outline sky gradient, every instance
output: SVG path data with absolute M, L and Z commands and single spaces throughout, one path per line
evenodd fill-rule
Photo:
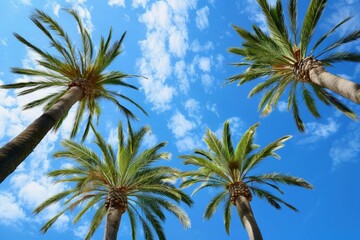
M 80 40 L 74 21 L 62 8 L 73 8 L 78 11 L 95 44 L 99 44 L 100 36 L 106 36 L 112 26 L 114 39 L 119 39 L 123 32 L 128 31 L 123 46 L 124 53 L 108 68 L 131 74 L 139 74 L 147 78 L 133 78 L 126 80 L 140 88 L 139 92 L 128 89 L 126 93 L 149 112 L 148 118 L 133 107 L 140 120 L 133 124 L 134 128 L 149 124 L 153 133 L 146 137 L 145 147 L 163 141 L 169 142 L 165 149 L 173 155 L 171 161 L 162 163 L 184 170 L 188 169 L 177 156 L 190 153 L 196 148 L 205 148 L 203 137 L 207 127 L 220 135 L 224 121 L 231 119 L 233 142 L 237 141 L 247 128 L 256 122 L 260 122 L 255 142 L 263 146 L 287 134 L 294 136 L 278 152 L 282 159 L 268 158 L 254 172 L 281 172 L 304 178 L 314 185 L 315 189 L 311 191 L 285 186 L 283 199 L 298 208 L 301 212 L 295 213 L 288 209 L 276 210 L 265 201 L 254 198 L 251 203 L 257 221 L 265 239 L 275 240 L 332 239 L 360 239 L 360 194 L 356 188 L 359 184 L 360 125 L 333 109 L 318 102 L 321 118 L 315 119 L 300 105 L 306 127 L 306 133 L 299 133 L 292 117 L 286 110 L 285 98 L 281 100 L 275 111 L 266 117 L 259 117 L 257 106 L 261 95 L 247 98 L 249 91 L 258 81 L 239 87 L 235 84 L 227 85 L 226 79 L 244 70 L 230 65 L 241 59 L 227 52 L 228 48 L 240 45 L 241 40 L 231 26 L 235 25 L 250 29 L 253 23 L 266 30 L 264 18 L 254 0 L 110 0 L 106 1 L 82 0 L 48 0 L 44 1 L 26 0 L 9 0 L 0 2 L 0 83 L 28 81 L 32 79 L 11 73 L 10 67 L 36 67 L 36 55 L 14 38 L 13 32 L 19 33 L 37 46 L 47 48 L 49 44 L 29 18 L 36 8 L 44 11 L 56 19 L 78 44 Z M 54 185 L 45 173 L 68 164 L 68 160 L 52 158 L 52 154 L 60 148 L 60 141 L 69 137 L 75 112 L 70 112 L 69 116 L 57 133 L 50 132 L 23 164 L 0 185 L 0 235 L 2 240 L 25 239 L 83 239 L 93 211 L 74 226 L 71 221 L 75 213 L 67 213 L 43 236 L 38 229 L 61 209 L 61 205 L 54 205 L 39 215 L 33 215 L 32 210 L 45 199 L 68 187 L 60 184 Z M 173 216 L 168 216 L 165 226 L 167 239 L 195 239 L 200 240 L 231 239 L 248 239 L 234 208 L 230 237 L 225 233 L 221 205 L 211 220 L 203 220 L 202 216 L 208 202 L 217 191 L 202 190 L 193 197 L 195 204 L 191 209 L 184 206 L 191 219 L 192 228 L 185 230 Z M 14 137 L 42 112 L 42 108 L 22 111 L 22 106 L 31 100 L 41 97 L 41 93 L 17 98 L 14 91 L 0 90 L 0 145 L 4 144 Z M 314 39 L 327 31 L 347 16 L 352 15 L 352 20 L 333 36 L 339 38 L 346 32 L 360 26 L 360 0 L 330 0 L 320 21 Z M 103 104 L 98 129 L 111 145 L 116 143 L 117 122 L 124 120 L 120 112 L 114 112 L 114 106 Z M 335 64 L 326 70 L 359 83 L 360 64 Z M 130 239 L 129 221 L 125 217 L 120 224 L 119 239 Z M 301 1 L 299 8 L 299 21 L 303 17 L 309 0 Z M 104 229 L 104 222 L 92 238 L 101 240 Z M 344 47 L 360 52 L 360 41 Z M 360 106 L 345 101 L 359 116 Z M 94 137 L 91 133 L 85 143 L 90 144 Z M 144 238 L 139 228 L 139 240 Z

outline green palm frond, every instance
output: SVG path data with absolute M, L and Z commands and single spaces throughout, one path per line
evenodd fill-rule
M 86 137 L 91 125 L 94 120 L 99 118 L 101 111 L 98 103 L 100 99 L 104 99 L 114 103 L 123 114 L 128 118 L 137 119 L 136 115 L 124 103 L 134 106 L 143 113 L 147 114 L 145 110 L 137 103 L 129 97 L 123 93 L 118 93 L 114 90 L 107 89 L 106 86 L 112 87 L 116 86 L 138 90 L 137 87 L 124 81 L 127 78 L 139 76 L 126 74 L 116 70 L 108 71 L 110 65 L 122 52 L 121 48 L 126 32 L 118 40 L 112 41 L 113 37 L 111 28 L 106 38 L 101 37 L 98 51 L 94 53 L 94 44 L 92 38 L 82 22 L 78 12 L 72 9 L 65 9 L 67 13 L 71 15 L 77 24 L 81 40 L 80 46 L 77 46 L 58 22 L 47 14 L 40 10 L 35 10 L 30 19 L 50 43 L 52 47 L 49 52 L 46 51 L 32 43 L 19 34 L 15 33 L 15 37 L 22 43 L 40 56 L 36 60 L 39 67 L 31 68 L 12 68 L 13 73 L 34 77 L 38 77 L 36 81 L 24 82 L 2 85 L 0 88 L 9 89 L 20 89 L 19 95 L 25 95 L 40 91 L 40 90 L 55 89 L 55 91 L 49 91 L 39 99 L 35 99 L 25 105 L 24 109 L 30 109 L 39 106 L 44 106 L 44 110 L 47 110 L 55 104 L 67 91 L 73 82 L 79 79 L 84 79 L 88 88 L 81 99 L 78 100 L 80 103 L 76 110 L 76 116 L 71 133 L 71 138 L 75 137 L 79 130 L 84 115 L 88 113 L 86 120 L 84 132 L 82 136 L 83 141 Z M 55 125 L 53 129 L 57 130 L 67 115 L 67 112 Z
M 314 45 L 312 49 L 309 54 L 310 55 L 314 54 L 313 53 L 322 42 L 326 39 L 342 25 L 351 19 L 353 17 L 346 17 L 346 18 L 336 25 L 330 30 L 321 37 L 318 40 Z
M 337 62 L 345 62 L 343 61 L 350 62 L 360 62 L 360 53 L 354 52 L 337 52 L 330 54 L 321 59 L 321 63 L 322 62 L 325 64 L 329 64 Z
M 316 104 L 317 97 L 327 105 L 332 105 L 352 119 L 356 118 L 355 114 L 346 106 L 332 96 L 319 92 L 319 88 L 309 87 L 315 85 L 311 80 L 304 78 L 305 73 L 300 71 L 301 64 L 305 59 L 314 58 L 324 66 L 331 66 L 332 63 L 344 61 L 349 62 L 359 62 L 360 58 L 358 52 L 346 51 L 333 52 L 337 48 L 360 39 L 360 30 L 356 29 L 330 44 L 321 51 L 317 50 L 333 33 L 349 21 L 352 17 L 347 17 L 324 34 L 315 42 L 311 51 L 307 51 L 317 26 L 328 0 L 311 0 L 301 25 L 298 30 L 298 21 L 297 0 L 288 0 L 288 11 L 284 11 L 281 0 L 276 1 L 276 5 L 270 5 L 267 0 L 257 0 L 267 23 L 268 32 L 254 25 L 252 32 L 238 26 L 232 26 L 243 41 L 240 46 L 229 48 L 229 52 L 241 56 L 241 61 L 233 64 L 237 67 L 247 66 L 246 70 L 227 79 L 228 83 L 237 82 L 238 86 L 254 80 L 262 80 L 249 92 L 248 97 L 252 97 L 257 94 L 263 93 L 258 105 L 258 110 L 261 116 L 266 116 L 274 110 L 282 97 L 288 93 L 288 111 L 291 111 L 297 127 L 302 132 L 306 129 L 299 111 L 300 99 L 315 118 L 319 118 L 320 114 Z M 347 94 L 338 92 L 343 96 Z M 323 56 L 321 60 L 317 58 Z M 287 19 L 284 18 L 287 13 Z
M 213 215 L 217 209 L 217 208 L 220 203 L 220 202 L 224 201 L 225 197 L 229 194 L 225 191 L 224 191 L 222 192 L 221 192 L 214 197 L 212 199 L 208 205 L 207 206 L 205 212 L 203 216 L 206 219 L 210 219 Z
M 277 209 L 281 209 L 281 205 L 279 204 L 282 204 L 294 211 L 299 211 L 295 207 L 289 204 L 265 190 L 251 186 L 250 188 L 253 193 L 261 199 L 266 199 L 270 205 L 271 205 Z
M 279 183 L 287 185 L 302 187 L 306 188 L 307 189 L 313 189 L 313 187 L 311 184 L 304 180 L 304 179 L 275 172 L 275 173 L 264 174 L 257 176 L 253 176 L 249 177 L 249 181 L 247 182 L 260 181 L 270 181 L 274 183 Z
M 288 11 L 289 11 L 290 27 L 293 39 L 294 42 L 297 43 L 297 34 L 298 36 L 297 27 L 297 0 L 289 0 Z
M 118 127 L 118 136 L 119 142 L 117 152 L 108 144 L 95 128 L 91 125 L 95 138 L 93 143 L 99 150 L 99 155 L 88 147 L 70 140 L 61 141 L 64 149 L 54 154 L 56 158 L 65 157 L 72 161 L 73 166 L 52 171 L 47 175 L 54 178 L 56 183 L 71 183 L 68 189 L 47 199 L 33 211 L 39 213 L 54 203 L 62 203 L 64 207 L 62 211 L 49 220 L 43 227 L 41 231 L 46 232 L 65 212 L 79 209 L 73 220 L 74 223 L 78 223 L 91 209 L 97 208 L 91 223 L 85 239 L 90 239 L 98 228 L 106 214 L 105 203 L 109 192 L 115 189 L 124 189 L 128 203 L 128 207 L 126 212 L 129 216 L 132 230 L 132 238 L 136 239 L 137 222 L 141 223 L 147 239 L 154 239 L 152 229 L 159 239 L 166 239 L 162 225 L 165 220 L 165 211 L 169 212 L 179 219 L 180 223 L 186 228 L 190 227 L 190 220 L 185 211 L 179 207 L 179 203 L 184 203 L 189 206 L 193 205 L 190 197 L 169 181 L 176 180 L 180 175 L 180 171 L 171 167 L 161 166 L 153 166 L 158 160 L 168 158 L 169 154 L 165 152 L 160 152 L 166 143 L 161 143 L 147 149 L 143 149 L 144 135 L 151 130 L 147 127 L 142 127 L 137 130 L 132 129 L 129 121 L 127 138 L 121 122 Z
M 261 161 L 270 156 L 272 156 L 278 159 L 280 159 L 280 158 L 276 152 L 275 154 L 275 151 L 283 147 L 283 143 L 291 138 L 290 134 L 285 136 L 269 144 L 257 153 L 247 158 L 244 162 L 243 167 L 242 176 L 245 177 L 249 171 L 261 162 Z
M 226 232 L 229 236 L 230 233 L 231 219 L 231 202 L 229 198 L 229 197 L 225 200 L 224 211 L 224 224 Z
M 300 49 L 303 56 L 304 57 L 307 52 L 308 46 L 312 37 L 315 28 L 322 14 L 327 2 L 327 0 L 312 0 L 309 5 L 305 16 L 301 30 L 300 37 Z
M 341 39 L 337 40 L 331 44 L 322 51 L 316 55 L 316 58 L 318 58 L 324 54 L 343 45 L 343 44 L 355 41 L 359 39 L 360 39 L 360 29 L 357 29 L 347 34 L 343 37 Z
M 288 135 L 284 136 L 261 148 L 253 142 L 259 123 L 254 124 L 247 129 L 234 148 L 234 146 L 229 146 L 232 142 L 230 131 L 230 121 L 225 121 L 223 128 L 223 135 L 221 140 L 217 138 L 213 132 L 208 128 L 205 137 L 208 149 L 195 149 L 193 155 L 189 155 L 179 156 L 184 160 L 184 164 L 194 165 L 197 169 L 183 172 L 180 176 L 184 179 L 180 186 L 183 188 L 199 184 L 194 190 L 193 194 L 203 189 L 208 188 L 219 190 L 210 200 L 205 210 L 203 217 L 206 219 L 210 219 L 218 208 L 221 202 L 224 204 L 224 224 L 226 232 L 229 234 L 230 230 L 231 212 L 231 208 L 234 198 L 239 196 L 234 196 L 231 189 L 240 184 L 245 184 L 257 197 L 266 199 L 273 207 L 280 208 L 282 204 L 294 210 L 297 210 L 293 206 L 284 201 L 270 192 L 257 187 L 257 185 L 267 187 L 277 191 L 279 194 L 284 194 L 278 184 L 301 187 L 308 189 L 312 189 L 312 185 L 306 181 L 304 179 L 280 173 L 271 173 L 252 176 L 251 171 L 266 158 L 271 157 L 280 158 L 276 151 L 283 147 L 285 141 L 292 137 Z

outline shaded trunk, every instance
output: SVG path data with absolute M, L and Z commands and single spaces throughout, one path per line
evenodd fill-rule
M 248 234 L 250 240 L 263 240 L 262 235 L 259 228 L 257 224 L 250 205 L 249 201 L 243 196 L 239 196 L 236 200 L 236 207 L 241 220 Z
M 110 206 L 107 210 L 106 223 L 104 236 L 104 240 L 116 240 L 120 224 L 121 218 L 123 212 L 120 208 Z
M 71 87 L 58 101 L 58 102 L 36 119 L 24 130 L 17 136 L 9 142 L 0 148 L 0 183 L 16 169 L 34 149 L 51 129 L 59 120 L 63 116 L 67 113 L 70 109 L 82 96 L 82 90 L 78 87 Z
M 360 85 L 356 83 L 335 75 L 328 72 L 321 66 L 316 66 L 318 67 L 312 68 L 309 71 L 309 77 L 311 82 L 328 89 L 352 101 L 356 103 L 360 103 Z

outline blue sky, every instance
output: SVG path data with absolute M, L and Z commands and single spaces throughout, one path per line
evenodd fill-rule
M 125 31 L 124 52 L 110 68 L 148 77 L 145 79 L 128 79 L 141 88 L 140 92 L 129 91 L 125 92 L 143 106 L 149 113 L 149 118 L 134 110 L 141 120 L 133 126 L 150 125 L 153 133 L 146 138 L 146 144 L 150 145 L 162 141 L 168 142 L 165 150 L 172 153 L 172 161 L 163 163 L 182 169 L 189 169 L 183 166 L 177 155 L 191 153 L 194 148 L 205 147 L 202 138 L 207 127 L 220 134 L 224 120 L 231 119 L 234 141 L 238 140 L 244 130 L 257 121 L 261 122 L 255 141 L 262 146 L 286 134 L 294 135 L 279 152 L 282 157 L 281 161 L 270 158 L 255 170 L 259 172 L 277 171 L 305 178 L 316 187 L 311 191 L 285 187 L 283 199 L 295 205 L 301 212 L 295 213 L 288 209 L 276 210 L 264 201 L 255 199 L 251 202 L 255 216 L 265 239 L 358 239 L 360 235 L 359 221 L 360 205 L 360 194 L 356 189 L 360 182 L 359 178 L 360 126 L 332 108 L 319 104 L 322 119 L 314 119 L 306 111 L 302 111 L 307 129 L 306 133 L 299 133 L 290 114 L 285 111 L 283 101 L 269 117 L 260 118 L 256 108 L 261 95 L 248 99 L 247 95 L 254 83 L 240 87 L 225 84 L 225 79 L 241 71 L 229 64 L 240 60 L 226 51 L 230 47 L 237 46 L 242 42 L 232 29 L 232 24 L 248 28 L 253 24 L 266 27 L 255 0 L 235 0 L 231 1 L 209 0 L 112 0 L 105 1 L 83 0 L 48 0 L 44 1 L 24 0 L 9 0 L 0 2 L 0 83 L 7 83 L 31 80 L 10 72 L 11 67 L 35 67 L 37 56 L 16 40 L 12 33 L 17 32 L 38 46 L 47 47 L 47 42 L 29 19 L 30 14 L 37 8 L 45 11 L 59 21 L 75 40 L 79 40 L 73 19 L 60 8 L 73 7 L 79 12 L 95 43 L 99 43 L 100 35 L 106 35 L 112 25 L 116 39 Z M 57 134 L 50 133 L 21 166 L 0 185 L 0 225 L 1 239 L 82 239 L 89 222 L 89 215 L 76 225 L 71 224 L 72 213 L 67 213 L 45 236 L 39 232 L 40 226 L 61 209 L 60 205 L 53 206 L 40 215 L 34 216 L 31 211 L 43 200 L 67 187 L 63 185 L 53 185 L 50 179 L 45 176 L 48 171 L 66 165 L 66 161 L 52 159 L 51 154 L 59 148 L 59 141 L 68 137 L 71 127 L 71 118 L 75 114 L 71 113 Z M 221 206 L 210 221 L 201 219 L 207 203 L 216 191 L 204 190 L 194 196 L 195 205 L 190 209 L 185 207 L 192 221 L 192 228 L 185 231 L 175 218 L 169 216 L 164 227 L 168 239 L 246 239 L 247 235 L 234 210 L 230 237 L 225 234 Z M 40 97 L 41 93 L 19 98 L 12 91 L 0 90 L 0 144 L 2 145 L 17 134 L 41 113 L 41 109 L 21 111 L 21 107 L 31 99 Z M 360 2 L 356 0 L 330 0 L 317 29 L 319 36 L 348 15 L 354 15 L 353 19 L 334 37 L 340 37 L 347 31 L 360 26 Z M 122 119 L 121 114 L 113 111 L 113 106 L 104 105 L 99 129 L 110 143 L 114 143 L 117 123 Z M 360 64 L 339 64 L 327 70 L 359 83 Z M 125 218 L 121 222 L 119 239 L 130 239 L 129 221 Z M 300 20 L 309 1 L 300 1 Z M 92 239 L 102 239 L 103 223 Z M 360 114 L 360 106 L 349 103 L 355 113 Z M 358 42 L 346 47 L 359 51 L 360 43 Z M 91 142 L 91 134 L 86 142 Z

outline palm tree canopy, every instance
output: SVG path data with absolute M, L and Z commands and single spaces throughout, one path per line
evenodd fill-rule
M 37 60 L 38 66 L 36 69 L 26 68 L 12 68 L 12 72 L 33 77 L 33 81 L 2 85 L 1 88 L 10 89 L 22 89 L 18 93 L 19 96 L 28 94 L 45 89 L 50 89 L 45 95 L 40 98 L 30 102 L 24 106 L 24 109 L 30 109 L 39 106 L 43 106 L 45 111 L 52 106 L 64 95 L 68 89 L 74 86 L 81 88 L 83 94 L 76 111 L 76 115 L 70 137 L 74 137 L 77 133 L 83 116 L 87 114 L 87 123 L 83 136 L 83 140 L 86 136 L 94 117 L 99 117 L 101 110 L 99 103 L 99 99 L 106 99 L 113 103 L 125 114 L 127 118 L 136 118 L 132 111 L 119 102 L 118 98 L 134 105 L 144 113 L 147 114 L 142 107 L 125 95 L 112 90 L 107 89 L 106 86 L 120 86 L 138 90 L 136 86 L 124 82 L 124 79 L 134 76 L 123 73 L 119 71 L 111 71 L 107 69 L 113 61 L 122 53 L 121 46 L 126 33 L 123 34 L 119 40 L 112 42 L 112 32 L 111 28 L 106 38 L 102 37 L 97 52 L 94 49 L 94 44 L 89 32 L 84 26 L 77 12 L 68 8 L 66 11 L 73 16 L 77 24 L 80 34 L 82 42 L 81 47 L 77 48 L 62 27 L 52 18 L 38 9 L 31 17 L 32 21 L 49 40 L 52 53 L 40 48 L 31 43 L 19 34 L 15 34 L 16 38 L 39 56 Z M 66 116 L 65 116 L 54 126 L 54 130 L 57 130 Z M 58 91 L 53 91 L 54 87 Z
M 253 26 L 253 33 L 235 25 L 235 30 L 243 40 L 242 46 L 230 48 L 229 51 L 237 55 L 243 56 L 243 62 L 234 63 L 235 66 L 247 66 L 245 72 L 228 78 L 230 83 L 238 80 L 238 85 L 263 77 L 266 79 L 254 87 L 249 94 L 249 98 L 260 92 L 264 92 L 258 107 L 262 115 L 267 115 L 275 108 L 281 96 L 287 94 L 288 110 L 292 109 L 293 116 L 299 130 L 304 132 L 304 125 L 299 113 L 298 100 L 302 98 L 311 114 L 316 118 L 320 117 L 315 101 L 314 95 L 327 105 L 332 105 L 352 119 L 357 119 L 356 114 L 324 88 L 309 81 L 309 76 L 301 71 L 308 61 L 329 67 L 333 63 L 346 61 L 351 62 L 360 62 L 360 52 L 344 51 L 341 47 L 346 43 L 357 41 L 360 37 L 360 28 L 353 31 L 318 51 L 323 42 L 352 17 L 347 17 L 318 39 L 311 48 L 310 44 L 316 27 L 326 5 L 327 0 L 311 0 L 300 29 L 298 29 L 297 14 L 297 0 L 289 0 L 287 12 L 289 17 L 285 19 L 285 11 L 280 0 L 277 0 L 273 7 L 265 0 L 257 0 L 267 23 L 268 31 L 265 31 L 257 26 Z M 285 20 L 289 20 L 288 26 Z
M 190 227 L 190 221 L 186 213 L 176 203 L 183 202 L 190 206 L 193 201 L 184 193 L 175 187 L 171 182 L 178 177 L 179 171 L 173 168 L 162 166 L 150 166 L 155 162 L 161 159 L 169 159 L 170 154 L 166 152 L 158 152 L 167 144 L 163 142 L 142 151 L 141 147 L 144 137 L 149 131 L 149 127 L 143 127 L 134 132 L 128 121 L 128 135 L 127 140 L 121 123 L 118 128 L 118 140 L 117 151 L 114 151 L 112 146 L 106 143 L 102 137 L 95 131 L 95 143 L 101 151 L 102 156 L 87 147 L 69 140 L 63 140 L 62 145 L 65 149 L 54 154 L 58 158 L 66 157 L 74 162 L 73 166 L 49 172 L 49 176 L 56 178 L 56 182 L 71 184 L 69 188 L 46 200 L 35 209 L 34 213 L 39 213 L 53 203 L 64 201 L 65 208 L 51 219 L 41 229 L 45 233 L 59 217 L 67 211 L 78 207 L 82 208 L 72 222 L 77 223 L 86 212 L 98 206 L 92 220 L 86 239 L 90 238 L 101 223 L 106 213 L 106 196 L 114 189 L 120 191 L 125 197 L 127 202 L 126 211 L 129 217 L 132 233 L 132 239 L 136 239 L 137 222 L 141 223 L 146 239 L 153 239 L 152 227 L 160 239 L 166 239 L 160 222 L 165 221 L 164 210 L 168 211 L 176 216 L 185 227 Z
M 230 208 L 233 201 L 230 196 L 231 188 L 236 185 L 240 184 L 246 186 L 256 196 L 267 201 L 275 208 L 280 209 L 282 204 L 297 212 L 296 208 L 277 197 L 267 190 L 263 189 L 261 186 L 267 186 L 282 194 L 283 192 L 277 185 L 282 184 L 307 188 L 312 190 L 312 185 L 303 179 L 285 174 L 275 172 L 258 175 L 252 175 L 251 171 L 265 159 L 272 156 L 278 159 L 281 158 L 275 151 L 283 147 L 283 143 L 288 140 L 291 136 L 284 136 L 260 149 L 260 146 L 254 143 L 254 138 L 256 130 L 259 124 L 257 123 L 250 127 L 244 134 L 236 146 L 233 145 L 232 140 L 229 120 L 224 123 L 222 139 L 218 138 L 215 133 L 208 129 L 204 138 L 209 150 L 198 149 L 194 151 L 195 155 L 184 155 L 179 157 L 184 158 L 184 164 L 190 164 L 198 167 L 198 169 L 183 173 L 183 176 L 189 178 L 182 183 L 181 187 L 187 187 L 198 183 L 202 183 L 193 192 L 193 194 L 204 188 L 216 188 L 221 190 L 210 202 L 205 210 L 204 217 L 208 219 L 212 217 L 218 206 L 223 201 L 225 205 L 224 216 L 225 229 L 229 234 L 230 227 L 231 213 Z M 247 193 L 249 197 L 251 201 L 251 193 Z

